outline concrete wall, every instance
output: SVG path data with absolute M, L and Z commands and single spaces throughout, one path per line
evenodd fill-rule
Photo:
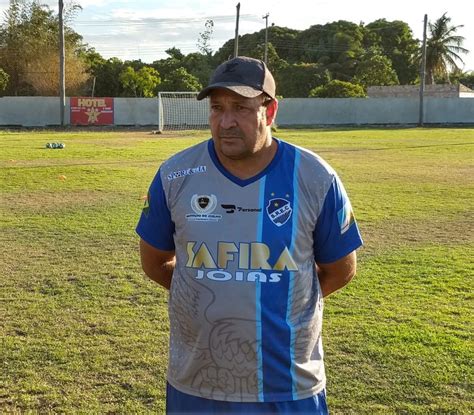
M 419 119 L 419 99 L 405 98 L 372 98 L 368 99 L 360 98 L 334 99 L 306 98 L 288 98 L 281 101 L 276 123 L 281 126 L 302 125 L 341 125 L 348 124 L 352 125 L 377 124 L 417 124 Z M 474 100 L 457 98 L 445 99 L 428 98 L 424 100 L 425 106 L 425 123 L 454 124 L 474 124 Z
M 116 125 L 134 126 L 137 125 L 158 125 L 159 118 L 158 103 L 157 98 L 114 98 L 114 121 Z
M 307 98 L 288 98 L 281 100 L 276 123 L 281 126 L 332 125 L 418 124 L 419 103 L 417 98 L 375 98 L 329 99 Z M 54 97 L 0 97 L 0 126 L 13 126 L 38 127 L 59 125 L 59 99 Z M 474 124 L 474 99 L 452 98 L 425 98 L 425 122 L 436 124 Z M 159 121 L 158 99 L 154 98 L 114 98 L 115 117 L 115 125 L 133 126 L 146 125 L 157 126 Z M 199 113 L 199 119 L 207 119 L 201 103 L 188 101 L 184 114 Z M 69 100 L 67 100 L 65 123 L 69 124 Z M 186 117 L 183 122 L 190 123 Z
M 425 123 L 435 123 L 448 124 L 453 123 L 460 124 L 467 123 L 474 124 L 474 99 L 452 98 L 448 99 L 427 99 L 425 109 Z
M 60 125 L 60 99 L 55 97 L 0 97 L 0 125 L 9 126 L 42 127 L 50 125 Z M 65 123 L 69 125 L 69 98 L 66 102 L 67 107 L 65 113 Z

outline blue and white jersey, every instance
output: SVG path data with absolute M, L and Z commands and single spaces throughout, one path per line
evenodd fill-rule
M 137 226 L 137 232 L 144 241 L 161 250 L 175 250 L 176 258 L 169 299 L 170 341 L 168 382 L 181 392 L 210 399 L 245 402 L 288 401 L 307 398 L 320 392 L 326 386 L 321 337 L 323 300 L 314 262 L 331 263 L 357 249 L 362 243 L 346 191 L 333 169 L 314 153 L 276 139 L 278 145 L 277 153 L 266 169 L 253 178 L 242 180 L 229 173 L 218 160 L 212 139 L 178 153 L 162 164 L 150 187 L 148 203 Z

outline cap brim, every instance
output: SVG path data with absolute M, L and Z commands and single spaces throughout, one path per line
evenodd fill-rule
M 254 98 L 262 94 L 263 91 L 251 87 L 247 85 L 231 83 L 216 83 L 208 86 L 199 92 L 197 96 L 197 100 L 201 100 L 205 98 L 210 94 L 212 90 L 221 88 L 229 90 L 247 98 Z

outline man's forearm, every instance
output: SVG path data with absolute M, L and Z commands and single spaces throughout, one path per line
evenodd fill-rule
M 318 273 L 318 277 L 323 297 L 326 297 L 336 291 L 342 288 L 349 283 L 354 275 L 349 275 L 345 278 L 334 278 L 334 276 L 327 272 L 322 271 L 319 267 L 317 267 Z
M 172 276 L 175 266 L 175 259 L 164 263 L 159 266 L 156 266 L 152 268 L 144 269 L 144 270 L 148 277 L 159 284 L 165 288 L 169 290 L 170 289 Z
M 172 276 L 175 266 L 176 257 L 174 251 L 166 251 L 158 249 L 154 247 L 142 239 L 140 241 L 140 253 L 142 266 L 143 270 L 148 277 L 168 290 L 170 288 Z
M 323 297 L 325 297 L 347 285 L 355 275 L 357 266 L 356 257 L 356 252 L 354 251 L 346 256 L 332 263 L 324 264 L 320 263 L 316 264 L 316 268 L 321 289 Z

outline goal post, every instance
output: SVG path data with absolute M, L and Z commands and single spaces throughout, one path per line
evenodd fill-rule
M 198 92 L 158 92 L 158 112 L 159 118 L 158 127 L 160 132 L 167 131 L 192 130 L 195 129 L 205 129 L 209 128 L 208 117 L 209 113 L 208 98 L 198 101 L 197 98 Z

